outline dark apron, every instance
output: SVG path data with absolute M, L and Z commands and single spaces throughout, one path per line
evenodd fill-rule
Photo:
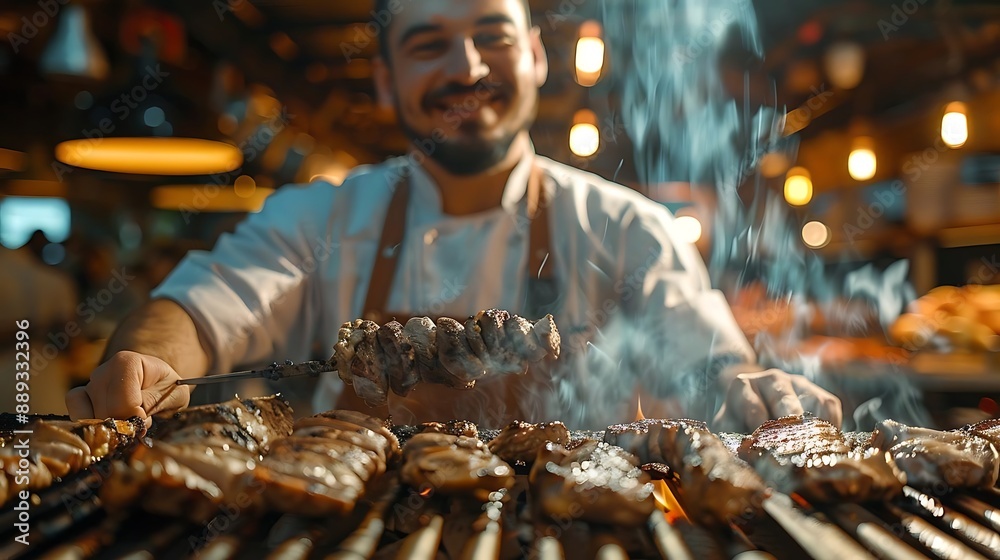
M 499 428 L 513 419 L 538 419 L 540 405 L 535 400 L 547 386 L 543 367 L 522 375 L 509 375 L 498 378 L 480 380 L 473 390 L 462 390 L 424 382 L 419 383 L 404 400 L 390 392 L 389 401 L 405 400 L 406 413 L 393 419 L 397 424 L 408 424 L 433 420 L 446 421 L 458 414 L 473 420 L 468 411 L 479 412 L 478 420 L 489 423 L 483 428 Z M 521 314 L 532 321 L 552 311 L 557 298 L 554 255 L 550 248 L 549 202 L 544 182 L 551 180 L 539 166 L 533 164 L 523 200 L 527 202 L 527 216 L 530 221 L 529 250 L 525 273 L 527 294 L 527 302 Z M 397 182 L 388 208 L 364 305 L 363 318 L 380 323 L 395 319 L 404 325 L 411 316 L 405 313 L 397 313 L 387 309 L 390 291 L 396 272 L 396 257 L 402 251 L 393 249 L 401 246 L 405 229 L 406 214 L 411 188 L 406 175 Z M 389 406 L 368 407 L 348 385 L 338 399 L 337 408 L 362 411 L 385 418 L 389 416 Z M 471 314 L 480 310 L 467 310 Z

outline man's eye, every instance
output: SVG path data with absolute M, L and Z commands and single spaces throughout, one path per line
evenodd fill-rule
M 447 47 L 447 42 L 442 40 L 437 40 L 415 44 L 411 50 L 416 53 L 426 54 L 428 53 L 439 52 L 443 50 Z
M 504 34 L 486 33 L 482 33 L 475 36 L 475 44 L 483 46 L 500 46 L 510 44 L 510 41 L 508 36 Z

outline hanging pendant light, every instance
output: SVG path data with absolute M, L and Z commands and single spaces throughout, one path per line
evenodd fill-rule
M 60 76 L 91 79 L 101 81 L 109 75 L 109 64 L 105 54 L 90 27 L 86 11 L 80 6 L 71 3 L 63 9 L 53 36 L 41 55 L 40 66 L 42 73 L 52 76 Z
M 867 181 L 875 176 L 877 169 L 877 159 L 874 150 L 874 142 L 871 137 L 862 136 L 855 138 L 853 148 L 849 155 L 848 162 L 848 170 L 851 177 L 858 181 Z
M 966 104 L 957 101 L 948 104 L 942 118 L 940 131 L 942 140 L 945 144 L 951 148 L 960 148 L 968 141 L 968 124 Z

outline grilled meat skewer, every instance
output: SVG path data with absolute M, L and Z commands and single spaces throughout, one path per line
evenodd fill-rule
M 604 440 L 621 447 L 638 456 L 643 463 L 661 463 L 667 465 L 676 475 L 685 511 L 695 520 L 708 525 L 724 525 L 743 516 L 759 514 L 762 502 L 768 493 L 765 483 L 751 467 L 731 453 L 722 440 L 710 431 L 704 422 L 692 420 L 670 420 L 648 419 L 632 423 L 611 426 L 605 431 Z
M 785 417 L 765 422 L 740 445 L 739 455 L 754 467 L 764 480 L 783 493 L 797 493 L 808 500 L 820 503 L 850 501 L 887 500 L 900 494 L 905 476 L 896 466 L 893 460 L 880 450 L 871 449 L 864 453 L 854 451 L 842 433 L 830 423 L 810 415 Z
M 946 432 L 925 428 L 913 427 L 891 420 L 882 420 L 876 427 L 869 442 L 869 447 L 887 452 L 906 477 L 906 483 L 917 488 L 929 488 L 942 481 L 951 488 L 991 487 L 996 484 L 1000 467 L 1000 460 L 997 450 L 989 440 L 973 432 Z
M 525 373 L 529 363 L 559 356 L 561 338 L 550 314 L 533 324 L 525 319 L 502 310 L 490 309 L 478 313 L 463 323 L 450 318 L 439 318 L 436 323 L 427 317 L 410 318 L 404 327 L 394 320 L 381 327 L 370 321 L 357 320 L 344 323 L 339 331 L 332 359 L 343 382 L 353 385 L 357 394 L 371 407 L 386 403 L 389 390 L 404 397 L 418 381 L 442 384 L 453 388 L 472 389 L 477 381 L 487 375 Z

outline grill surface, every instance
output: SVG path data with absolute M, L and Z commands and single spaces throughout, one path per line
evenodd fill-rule
M 251 515 L 232 503 L 204 526 L 134 511 L 123 517 L 112 517 L 101 508 L 95 490 L 108 475 L 108 461 L 102 461 L 32 496 L 30 547 L 14 542 L 16 514 L 9 503 L 0 513 L 0 558 L 195 558 L 219 560 L 233 558 L 290 560 L 310 558 L 357 560 L 365 558 L 469 559 L 524 558 L 553 560 L 563 558 L 696 558 L 700 560 L 768 558 L 1000 558 L 1000 491 L 943 492 L 935 496 L 909 489 L 903 497 L 891 503 L 843 504 L 814 508 L 797 497 L 774 496 L 763 503 L 766 514 L 729 527 L 708 529 L 690 524 L 674 512 L 655 512 L 644 527 L 634 529 L 586 524 L 568 519 L 542 521 L 531 516 L 523 471 L 505 504 L 470 504 L 434 496 L 423 497 L 410 488 L 401 487 L 392 471 L 383 476 L 351 516 L 344 518 L 309 519 L 286 515 Z M 403 442 L 416 431 L 412 427 L 394 429 Z M 601 432 L 572 432 L 573 438 L 600 437 Z M 728 445 L 738 445 L 741 435 L 723 435 Z M 481 438 L 492 439 L 497 431 L 482 430 Z

